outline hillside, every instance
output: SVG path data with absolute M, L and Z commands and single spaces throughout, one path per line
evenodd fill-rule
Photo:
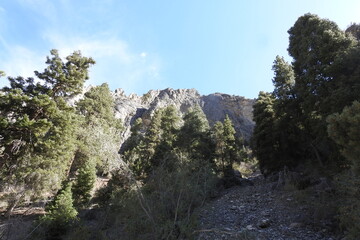
M 125 129 L 122 135 L 124 141 L 130 136 L 130 127 L 137 118 L 142 118 L 144 123 L 148 124 L 155 111 L 159 109 L 172 105 L 176 108 L 181 115 L 184 115 L 191 107 L 200 106 L 206 116 L 207 120 L 211 126 L 217 121 L 224 121 L 226 114 L 231 119 L 238 136 L 243 138 L 249 140 L 254 127 L 254 123 L 252 119 L 252 110 L 255 100 L 237 96 L 220 93 L 216 93 L 208 95 L 200 95 L 196 89 L 178 89 L 176 90 L 169 88 L 162 90 L 151 90 L 147 93 L 141 96 L 134 94 L 127 95 L 122 89 L 116 89 L 113 94 L 116 106 L 116 117 L 122 120 Z

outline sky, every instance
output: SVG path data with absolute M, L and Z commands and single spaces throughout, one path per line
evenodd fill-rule
M 58 49 L 60 54 L 64 58 L 76 50 L 80 50 L 84 56 L 91 57 L 97 62 L 90 70 L 90 78 L 86 84 L 97 85 L 107 82 L 112 90 L 122 88 L 127 94 L 134 93 L 141 95 L 152 89 L 178 88 L 194 88 L 204 95 L 218 92 L 255 98 L 260 91 L 272 91 L 272 65 L 277 54 L 292 62 L 287 52 L 288 42 L 287 30 L 293 26 L 297 18 L 307 13 L 312 13 L 336 22 L 343 30 L 352 23 L 360 23 L 360 1 L 356 0 L 153 0 L 10 0 L 0 0 L 0 70 L 4 70 L 8 76 L 32 77 L 35 70 L 42 71 L 46 66 L 45 61 L 51 49 Z M 0 78 L 0 86 L 6 85 L 6 78 Z

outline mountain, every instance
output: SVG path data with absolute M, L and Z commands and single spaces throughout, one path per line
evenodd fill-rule
M 123 89 L 116 89 L 113 94 L 116 106 L 116 117 L 121 119 L 125 126 L 125 130 L 123 134 L 123 142 L 130 136 L 130 128 L 131 126 L 137 118 L 141 117 L 145 124 L 149 124 L 151 117 L 157 109 L 166 107 L 173 104 L 179 111 L 182 114 L 186 113 L 188 109 L 197 105 L 201 107 L 207 118 L 211 126 L 217 121 L 223 121 L 226 115 L 228 115 L 232 121 L 238 136 L 248 140 L 252 133 L 254 125 L 252 118 L 252 111 L 255 100 L 253 99 L 247 99 L 243 97 L 219 93 L 216 93 L 204 96 L 200 95 L 196 89 L 178 89 L 176 90 L 169 88 L 162 90 L 151 90 L 147 93 L 141 96 L 134 94 L 126 95 Z

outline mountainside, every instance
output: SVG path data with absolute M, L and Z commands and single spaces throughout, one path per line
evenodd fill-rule
M 135 94 L 126 95 L 122 89 L 115 89 L 114 96 L 116 107 L 116 117 L 121 119 L 123 121 L 125 128 L 123 135 L 123 140 L 130 136 L 130 127 L 137 118 L 141 117 L 146 125 L 150 120 L 150 118 L 156 110 L 173 104 L 179 111 L 182 114 L 186 113 L 188 109 L 197 105 L 201 107 L 211 126 L 217 121 L 223 121 L 226 115 L 228 115 L 232 121 L 236 130 L 238 136 L 248 140 L 251 136 L 254 125 L 252 118 L 252 110 L 254 102 L 254 99 L 247 99 L 243 97 L 218 93 L 202 96 L 194 89 L 180 89 L 176 90 L 169 88 L 162 90 L 151 90 L 142 96 L 139 96 Z

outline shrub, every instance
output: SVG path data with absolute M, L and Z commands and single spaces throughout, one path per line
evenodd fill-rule
M 203 204 L 215 184 L 215 178 L 208 163 L 203 163 L 199 161 L 191 161 L 185 154 L 172 152 L 165 157 L 167 161 L 173 161 L 171 170 L 166 165 L 162 165 L 155 169 L 143 187 L 136 187 L 124 194 L 116 196 L 113 201 L 113 207 L 118 210 L 117 213 L 118 222 L 126 222 L 125 227 L 130 239 L 188 239 L 193 237 L 193 230 L 196 224 L 196 217 L 194 213 L 194 209 Z M 177 168 L 173 168 L 175 164 Z
M 74 197 L 76 206 L 84 206 L 88 204 L 90 202 L 91 198 L 91 192 L 94 186 L 94 184 L 96 180 L 96 170 L 95 165 L 91 161 L 87 161 L 79 170 L 76 180 L 75 184 L 73 186 L 72 190 Z
M 65 234 L 68 227 L 77 220 L 77 216 L 78 212 L 76 210 L 73 205 L 73 201 L 71 187 L 71 182 L 65 182 L 62 189 L 58 193 L 51 204 L 46 209 L 47 213 L 41 220 L 45 229 L 46 239 L 59 239 L 61 235 Z

